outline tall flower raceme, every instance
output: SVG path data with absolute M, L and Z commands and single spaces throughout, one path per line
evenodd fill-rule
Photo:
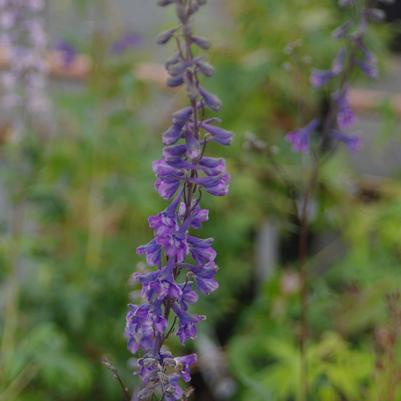
M 212 142 L 229 146 L 233 135 L 219 126 L 220 120 L 215 117 L 206 117 L 207 111 L 218 112 L 222 106 L 220 100 L 201 85 L 200 78 L 213 76 L 213 67 L 197 52 L 209 49 L 209 41 L 193 34 L 192 19 L 199 9 L 206 4 L 206 0 L 159 0 L 158 4 L 163 7 L 170 6 L 175 8 L 179 22 L 178 26 L 161 34 L 157 42 L 162 45 L 174 41 L 176 45 L 176 53 L 165 63 L 169 76 L 167 84 L 171 87 L 185 86 L 189 105 L 173 114 L 171 127 L 163 134 L 163 159 L 154 162 L 153 169 L 157 178 L 155 188 L 163 198 L 170 202 L 164 211 L 149 218 L 149 225 L 155 237 L 147 244 L 138 248 L 138 254 L 145 255 L 147 264 L 152 270 L 145 273 L 135 273 L 134 278 L 142 285 L 141 304 L 130 305 L 126 320 L 126 333 L 129 349 L 134 355 L 139 352 L 143 355 L 138 359 L 138 373 L 144 385 L 133 397 L 138 400 L 146 400 L 157 394 L 167 401 L 186 399 L 187 395 L 181 385 L 190 381 L 190 370 L 197 360 L 196 354 L 174 357 L 167 349 L 164 342 L 174 332 L 182 344 L 197 337 L 197 324 L 204 320 L 205 316 L 191 314 L 189 306 L 198 301 L 198 292 L 208 295 L 219 287 L 215 277 L 217 271 L 216 252 L 213 248 L 211 238 L 203 239 L 193 234 L 208 220 L 208 210 L 202 209 L 200 203 L 202 192 L 217 196 L 225 196 L 228 192 L 230 179 L 223 159 L 205 156 L 207 143 Z
M 49 110 L 49 101 L 47 93 L 47 65 L 46 61 L 47 37 L 44 27 L 44 18 L 43 14 L 45 5 L 44 0 L 0 0 L 0 25 L 1 35 L 0 42 L 3 48 L 6 49 L 9 61 L 9 70 L 3 74 L 2 82 L 3 86 L 3 106 L 11 111 L 17 112 L 23 112 L 30 118 L 40 120 Z
M 383 14 L 381 10 L 370 7 L 371 2 L 364 0 L 339 0 L 340 7 L 353 9 L 355 16 L 347 21 L 333 32 L 334 38 L 343 43 L 330 69 L 326 70 L 313 69 L 311 76 L 311 85 L 315 88 L 327 88 L 331 91 L 326 114 L 314 119 L 304 127 L 287 134 L 287 139 L 291 144 L 294 151 L 299 152 L 305 152 L 309 150 L 312 141 L 315 140 L 325 147 L 337 143 L 343 143 L 352 151 L 357 150 L 362 142 L 360 137 L 348 132 L 354 126 L 356 118 L 350 105 L 348 96 L 351 78 L 354 72 L 358 70 L 370 78 L 376 78 L 378 74 L 377 61 L 375 57 L 369 50 L 366 43 L 366 35 L 369 23 L 383 19 Z

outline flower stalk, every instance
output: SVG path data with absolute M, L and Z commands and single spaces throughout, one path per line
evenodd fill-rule
M 310 204 L 318 185 L 320 168 L 327 155 L 334 151 L 338 144 L 344 144 L 351 152 L 360 149 L 361 141 L 359 136 L 348 132 L 355 124 L 356 118 L 348 99 L 349 88 L 355 72 L 359 71 L 371 79 L 376 78 L 378 74 L 376 57 L 370 52 L 366 43 L 366 35 L 369 23 L 382 19 L 381 11 L 371 6 L 371 2 L 367 0 L 339 0 L 339 7 L 351 9 L 353 16 L 333 32 L 333 37 L 343 43 L 330 68 L 326 70 L 313 69 L 310 81 L 313 88 L 328 90 L 329 95 L 323 112 L 304 127 L 287 134 L 287 140 L 295 152 L 305 153 L 310 152 L 312 161 L 311 172 L 306 185 L 300 208 L 296 212 L 299 225 L 299 262 L 301 283 L 300 296 L 300 384 L 299 401 L 307 401 L 309 396 L 308 379 L 307 346 L 309 332 L 308 313 L 309 315 L 308 296 L 309 275 L 307 266 Z

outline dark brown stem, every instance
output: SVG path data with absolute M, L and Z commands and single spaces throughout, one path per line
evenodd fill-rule
M 299 216 L 299 222 L 300 226 L 298 250 L 299 254 L 300 284 L 300 308 L 301 306 L 300 318 L 300 401 L 307 401 L 308 397 L 308 374 L 307 351 L 307 342 L 309 334 L 308 309 L 309 309 L 308 298 L 308 280 L 309 276 L 307 263 L 308 249 L 309 223 L 308 212 L 309 214 L 310 201 L 315 190 L 318 181 L 320 162 L 318 159 L 314 159 L 312 172 L 304 197 Z
M 296 216 L 298 216 L 298 220 L 300 220 L 299 217 L 297 202 L 298 191 L 296 187 L 293 185 L 286 172 L 278 162 L 275 158 L 275 156 L 270 147 L 267 145 L 265 150 L 266 154 L 270 161 L 273 168 L 276 172 L 279 178 L 282 182 L 287 191 L 289 197 L 292 203 L 293 210 Z
M 170 336 L 174 329 L 177 322 L 177 316 L 175 316 L 172 324 L 169 330 L 166 334 L 164 338 L 163 342 Z
M 113 376 L 116 380 L 120 386 L 124 395 L 125 400 L 127 401 L 131 401 L 131 397 L 129 393 L 128 389 L 125 385 L 118 372 L 118 371 L 113 364 L 109 361 L 107 357 L 103 357 L 102 360 L 102 364 L 106 366 L 111 372 Z

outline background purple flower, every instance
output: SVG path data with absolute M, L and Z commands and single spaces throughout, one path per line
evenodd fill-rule
M 129 50 L 137 48 L 141 46 L 143 42 L 143 38 L 140 34 L 133 32 L 126 32 L 113 43 L 110 50 L 112 54 L 121 55 Z
M 292 149 L 297 152 L 305 152 L 309 149 L 310 143 L 310 139 L 313 133 L 315 133 L 318 127 L 320 122 L 318 119 L 315 119 L 303 128 L 301 128 L 287 134 L 287 141 L 292 145 Z
M 316 123 L 320 119 L 315 119 L 305 127 L 298 129 L 287 134 L 286 138 L 295 152 L 305 152 L 309 150 L 313 138 L 320 139 L 321 143 L 326 142 L 341 143 L 346 145 L 348 149 L 355 151 L 359 149 L 361 141 L 356 135 L 343 132 L 354 126 L 356 118 L 348 99 L 348 88 L 353 72 L 359 70 L 371 78 L 376 78 L 378 74 L 376 57 L 369 51 L 365 43 L 366 28 L 371 19 L 370 14 L 375 14 L 375 9 L 370 8 L 367 2 L 360 6 L 352 0 L 339 0 L 339 5 L 343 7 L 351 7 L 355 9 L 355 16 L 335 30 L 333 36 L 338 41 L 344 41 L 329 70 L 312 69 L 310 81 L 312 86 L 316 88 L 328 87 L 329 85 L 334 89 L 329 99 L 328 112 L 324 115 L 320 124 Z
M 76 59 L 77 55 L 77 51 L 74 45 L 68 41 L 66 40 L 59 40 L 54 47 L 54 50 L 60 54 L 62 58 L 64 66 L 68 67 L 72 65 Z
M 22 124 L 21 118 L 16 119 L 16 114 L 22 111 L 30 118 L 42 122 L 49 117 L 50 102 L 47 91 L 47 65 L 46 61 L 47 39 L 43 14 L 45 5 L 44 0 L 0 0 L 0 44 L 8 49 L 9 63 L 9 70 L 2 75 L 3 96 L 2 102 L 16 128 Z

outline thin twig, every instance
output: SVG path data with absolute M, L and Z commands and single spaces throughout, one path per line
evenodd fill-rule
M 131 397 L 128 390 L 120 376 L 117 369 L 112 364 L 106 356 L 103 356 L 101 360 L 102 364 L 106 366 L 111 372 L 113 376 L 113 377 L 119 384 L 123 392 L 126 401 L 131 401 Z
M 177 316 L 175 316 L 173 321 L 172 325 L 167 333 L 164 338 L 163 342 L 168 338 L 174 329 L 177 321 Z

